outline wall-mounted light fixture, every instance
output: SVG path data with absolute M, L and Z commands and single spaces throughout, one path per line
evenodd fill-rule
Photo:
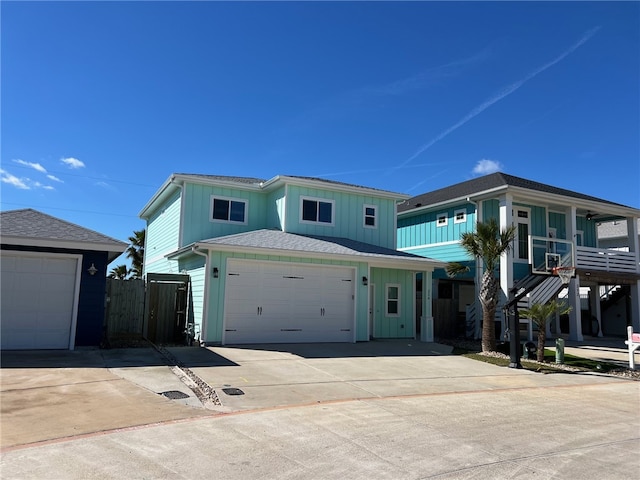
M 87 270 L 90 275 L 93 276 L 98 272 L 98 270 L 95 266 L 93 262 L 90 267 Z
M 214 267 L 212 272 L 213 276 L 213 278 L 219 278 L 219 269 L 216 267 Z
M 588 212 L 586 216 L 586 220 L 588 221 L 591 221 L 592 220 L 594 215 L 589 211 Z
M 369 285 L 368 284 L 368 278 L 365 276 L 363 276 L 362 279 L 362 284 L 365 286 Z

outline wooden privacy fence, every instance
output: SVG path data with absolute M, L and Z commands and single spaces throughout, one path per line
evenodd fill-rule
M 145 281 L 141 279 L 118 280 L 120 279 L 107 278 L 106 285 L 106 310 L 105 314 L 106 332 L 107 338 L 111 338 L 119 336 L 141 336 L 143 332 L 143 327 L 145 307 Z

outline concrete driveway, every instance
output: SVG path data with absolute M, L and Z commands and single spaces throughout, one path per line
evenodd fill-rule
M 449 354 L 448 346 L 401 341 L 354 344 L 282 345 L 167 349 L 179 368 L 167 364 L 167 356 L 150 349 L 61 352 L 2 352 L 2 478 L 222 478 L 466 478 L 620 478 L 639 469 L 640 421 L 638 414 L 639 382 L 601 375 L 543 374 L 497 367 Z M 188 375 L 214 388 L 220 402 L 203 405 L 186 385 Z M 176 401 L 161 393 L 171 391 L 192 395 Z

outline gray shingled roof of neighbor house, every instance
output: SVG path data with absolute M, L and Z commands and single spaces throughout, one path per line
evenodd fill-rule
M 421 206 L 428 206 L 481 193 L 502 187 L 516 187 L 544 193 L 559 195 L 578 199 L 598 202 L 616 206 L 627 207 L 627 206 L 595 197 L 522 178 L 500 172 L 481 177 L 422 194 L 411 198 L 398 205 L 398 212 L 403 212 Z
M 28 241 L 29 246 L 41 243 L 51 246 L 51 242 L 72 242 L 83 246 L 83 248 L 104 251 L 122 252 L 126 249 L 127 244 L 114 238 L 32 209 L 23 209 L 0 212 L 0 235 L 1 243 L 17 245 L 24 244 Z
M 370 261 L 375 260 L 404 262 L 411 261 L 423 263 L 429 263 L 433 266 L 439 266 L 442 262 L 424 257 L 373 245 L 344 238 L 321 236 L 302 235 L 273 230 L 262 229 L 256 231 L 214 238 L 196 242 L 196 246 L 201 248 L 214 247 L 225 247 L 253 249 L 277 250 L 305 255 L 318 255 L 360 257 L 364 261 Z
M 627 224 L 627 220 L 619 220 L 621 221 L 609 222 L 604 222 L 598 225 L 597 229 L 598 231 L 598 239 L 615 238 L 620 238 L 628 236 Z M 640 220 L 638 218 L 637 231 L 640 232 Z

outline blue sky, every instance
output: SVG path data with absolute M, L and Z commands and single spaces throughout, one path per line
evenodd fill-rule
M 1 210 L 33 208 L 126 241 L 133 231 L 145 227 L 137 214 L 171 173 L 197 173 L 271 178 L 277 174 L 313 176 L 416 195 L 496 170 L 640 208 L 640 2 L 1 2 Z

